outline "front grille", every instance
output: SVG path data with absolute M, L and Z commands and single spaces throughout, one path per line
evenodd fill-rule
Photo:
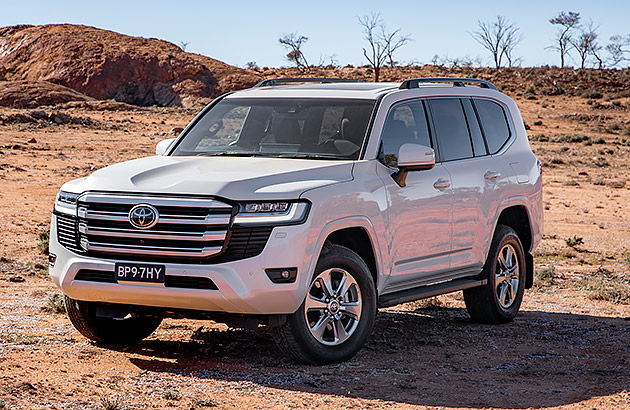
M 113 271 L 108 271 L 85 269 L 80 269 L 75 276 L 75 280 L 89 281 L 94 282 L 115 283 L 117 282 Z
M 80 197 L 78 204 L 78 229 L 81 247 L 91 254 L 100 255 L 132 255 L 155 256 L 170 258 L 184 258 L 201 259 L 216 255 L 222 252 L 232 215 L 233 206 L 213 199 L 119 196 L 89 193 Z M 129 211 L 138 204 L 148 204 L 155 208 L 159 215 L 158 224 L 148 229 L 138 229 L 129 222 Z
M 204 290 L 218 290 L 217 286 L 211 279 L 202 277 L 167 275 L 165 277 L 165 287 L 171 288 L 199 289 Z M 109 283 L 117 283 L 114 271 L 107 271 L 86 269 L 82 269 L 77 272 L 74 279 L 83 281 Z
M 273 227 L 252 227 L 230 226 L 233 209 L 231 205 L 212 199 L 112 195 L 89 193 L 80 197 L 78 204 L 78 219 L 57 212 L 57 236 L 61 245 L 74 252 L 111 259 L 115 258 L 127 260 L 214 264 L 235 261 L 256 256 L 262 252 L 272 231 Z M 149 204 L 159 212 L 158 224 L 148 229 L 139 229 L 132 226 L 128 219 L 129 211 L 137 204 Z

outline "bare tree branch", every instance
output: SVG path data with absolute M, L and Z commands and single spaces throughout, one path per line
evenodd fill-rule
M 615 35 L 610 38 L 610 43 L 606 45 L 605 50 L 610 54 L 609 61 L 609 66 L 614 67 L 624 61 L 630 60 L 624 55 L 630 54 L 630 34 L 625 37 L 621 35 Z
M 390 66 L 391 67 L 395 67 L 396 63 L 393 58 L 393 53 L 398 49 L 408 43 L 412 40 L 410 35 L 403 35 L 399 34 L 401 29 L 394 30 L 393 32 L 387 33 L 384 26 L 381 26 L 381 37 L 384 44 L 386 57 Z
M 583 29 L 582 29 L 578 37 L 571 40 L 571 44 L 578 53 L 580 60 L 580 68 L 584 69 L 585 68 L 588 57 L 592 55 L 600 62 L 600 69 L 603 65 L 603 61 L 597 54 L 602 47 L 597 42 L 598 35 L 597 31 L 599 27 L 594 25 L 592 21 Z

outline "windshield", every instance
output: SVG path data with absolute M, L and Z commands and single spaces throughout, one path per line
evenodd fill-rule
M 375 101 L 371 100 L 341 99 L 225 98 L 203 115 L 186 134 L 171 155 L 180 156 L 200 155 L 257 156 L 269 156 L 293 158 L 339 159 L 357 160 L 359 156 Z

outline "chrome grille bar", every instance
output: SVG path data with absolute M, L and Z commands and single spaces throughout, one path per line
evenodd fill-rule
M 224 241 L 228 231 L 213 231 L 197 232 L 161 231 L 152 230 L 142 231 L 129 229 L 111 228 L 89 227 L 82 222 L 79 226 L 79 232 L 88 235 L 123 237 L 149 239 L 177 240 L 198 241 Z
M 223 209 L 231 211 L 232 206 L 223 202 L 211 199 L 188 198 L 143 196 L 134 196 L 116 195 L 87 193 L 79 197 L 79 202 L 106 204 L 127 205 L 133 205 L 146 203 L 155 206 L 164 206 L 175 207 L 196 208 Z
M 88 251 L 99 251 L 112 253 L 131 254 L 152 255 L 182 257 L 205 257 L 214 255 L 220 252 L 222 248 L 221 246 L 200 248 L 197 249 L 193 248 L 158 247 L 150 247 L 135 245 L 113 245 L 105 243 L 95 242 L 88 242 L 86 245 Z
M 229 224 L 232 214 L 208 215 L 204 217 L 194 216 L 182 216 L 178 215 L 174 217 L 168 214 L 160 214 L 160 218 L 159 223 L 174 224 L 214 225 L 225 225 Z M 99 220 L 119 222 L 124 222 L 128 221 L 128 212 L 89 211 L 84 207 L 80 207 L 78 210 L 78 214 L 79 218 L 91 220 Z

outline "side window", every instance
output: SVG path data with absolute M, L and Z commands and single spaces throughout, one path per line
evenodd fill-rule
M 466 116 L 467 122 L 473 145 L 474 156 L 478 157 L 487 155 L 487 151 L 481 131 L 478 120 L 471 102 L 470 99 L 462 99 L 462 102 Z
M 385 164 L 393 167 L 397 167 L 397 159 L 400 146 L 406 143 L 418 144 L 431 147 L 426 115 L 422 101 L 416 101 L 409 103 L 404 103 L 394 106 L 390 111 L 386 120 L 381 137 L 381 148 L 379 152 L 379 159 Z
M 498 104 L 489 100 L 475 99 L 474 102 L 487 143 L 490 154 L 496 153 L 506 143 L 510 136 L 510 131 L 506 117 L 503 108 Z
M 443 161 L 455 160 L 469 158 L 473 157 L 473 152 L 467 124 L 462 105 L 459 99 L 430 99 L 428 102 L 436 129 L 437 138 L 439 150 Z

